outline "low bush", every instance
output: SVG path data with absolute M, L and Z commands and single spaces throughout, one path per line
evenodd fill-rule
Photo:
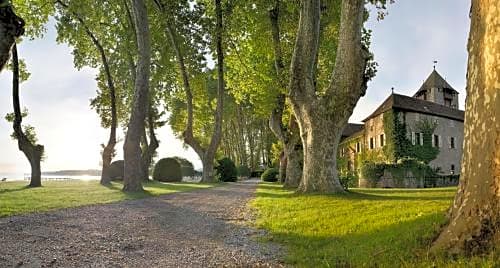
M 185 177 L 191 177 L 195 176 L 195 172 L 193 164 L 188 160 L 184 158 L 180 157 L 172 157 L 175 159 L 179 162 L 181 166 L 182 176 Z
M 163 158 L 158 161 L 155 166 L 153 174 L 153 179 L 157 181 L 166 182 L 178 182 L 182 181 L 182 172 L 180 163 L 174 158 Z
M 277 181 L 277 177 L 279 174 L 279 170 L 276 168 L 269 168 L 263 172 L 261 176 L 261 179 L 266 182 L 275 182 Z
M 124 161 L 122 160 L 119 160 L 112 162 L 109 168 L 109 176 L 112 181 L 119 181 L 123 180 L 124 174 Z
M 251 172 L 249 168 L 245 165 L 241 165 L 239 166 L 238 166 L 237 170 L 239 178 L 240 177 L 246 177 L 248 178 L 251 174 Z
M 339 179 L 341 184 L 345 190 L 348 190 L 350 188 L 357 187 L 358 185 L 358 177 L 353 173 L 347 173 L 349 174 L 345 174 L 339 175 Z
M 217 164 L 215 168 L 216 172 L 216 176 L 219 181 L 226 182 L 233 182 L 237 181 L 237 177 L 238 173 L 236 167 L 234 163 L 230 158 L 226 157 L 217 160 Z

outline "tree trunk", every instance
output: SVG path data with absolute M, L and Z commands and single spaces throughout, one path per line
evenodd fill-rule
M 12 46 L 13 86 L 13 93 L 14 120 L 13 124 L 14 134 L 18 142 L 18 149 L 23 152 L 30 163 L 31 169 L 31 178 L 29 187 L 41 187 L 41 169 L 40 164 L 43 154 L 45 148 L 41 145 L 37 145 L 26 136 L 22 128 L 22 114 L 20 106 L 19 93 L 19 63 L 16 43 Z
M 85 30 L 88 37 L 89 37 L 99 53 L 104 69 L 109 93 L 111 109 L 111 117 L 110 134 L 107 145 L 103 148 L 102 159 L 102 170 L 100 183 L 107 186 L 111 180 L 109 170 L 112 160 L 115 154 L 116 136 L 116 132 L 118 121 L 117 117 L 116 96 L 116 90 L 105 50 L 101 43 L 94 34 L 79 14 L 72 12 L 72 14 L 80 23 Z M 68 5 L 59 0 L 55 1 L 64 8 L 69 10 Z
M 216 37 L 215 35 L 217 56 L 218 76 L 217 102 L 214 128 L 210 143 L 207 148 L 203 148 L 198 140 L 194 137 L 193 130 L 194 113 L 193 106 L 193 97 L 190 85 L 188 72 L 184 60 L 184 56 L 182 52 L 173 28 L 170 24 L 167 24 L 166 30 L 176 54 L 180 72 L 182 78 L 184 90 L 186 91 L 187 113 L 187 119 L 186 128 L 183 134 L 184 142 L 194 149 L 200 158 L 204 166 L 203 171 L 202 182 L 214 182 L 214 165 L 215 155 L 220 143 L 222 136 L 223 110 L 223 101 L 225 92 L 224 71 L 224 54 L 222 44 L 223 25 L 222 16 L 222 9 L 220 0 L 215 0 L 216 22 Z M 165 10 L 161 3 L 154 1 L 163 14 Z
M 2 71 L 5 65 L 10 57 L 10 52 L 12 47 L 15 43 L 15 39 L 20 36 L 24 33 L 24 20 L 19 17 L 13 12 L 12 7 L 8 0 L 0 0 L 0 72 Z
M 316 79 L 319 48 L 321 4 L 319 0 L 302 1 L 300 13 L 299 27 L 291 63 L 290 90 L 290 98 L 293 110 L 299 125 L 304 151 L 304 160 L 303 177 L 299 188 L 299 192 L 319 192 L 323 193 L 344 192 L 338 177 L 336 163 L 336 153 L 341 134 L 358 100 L 366 92 L 366 83 L 371 77 L 371 73 L 365 73 L 370 55 L 367 49 L 362 43 L 362 31 L 365 9 L 363 0 L 343 0 L 341 6 L 341 17 L 335 65 L 329 86 L 318 95 L 317 83 Z
M 287 159 L 286 172 L 287 176 L 283 187 L 290 188 L 297 188 L 299 185 L 302 178 L 303 160 L 303 148 L 299 133 L 298 125 L 293 115 L 290 119 L 289 126 L 290 126 L 289 137 L 286 143 L 285 148 L 285 155 Z
M 500 38 L 500 9 L 496 0 L 473 0 L 471 11 L 471 24 L 468 48 L 469 54 L 467 80 L 467 94 L 464 131 L 464 145 L 461 175 L 458 191 L 449 213 L 449 223 L 442 231 L 440 235 L 434 243 L 432 251 L 437 252 L 443 250 L 453 254 L 458 253 L 474 254 L 481 253 L 500 246 L 500 84 Z
M 143 178 L 140 142 L 145 125 L 146 112 L 149 99 L 149 80 L 151 56 L 149 24 L 148 23 L 148 14 L 146 4 L 144 0 L 133 0 L 133 13 L 135 22 L 138 47 L 138 57 L 133 105 L 125 141 L 124 146 L 124 186 L 123 191 L 130 192 L 134 192 L 143 191 L 142 183 Z
M 279 182 L 284 183 L 286 179 L 287 160 L 286 156 L 285 149 L 283 149 L 280 154 L 279 159 Z
M 146 148 L 145 152 L 143 154 L 142 161 L 143 167 L 142 165 L 144 181 L 149 181 L 149 169 L 151 165 L 152 161 L 153 158 L 156 153 L 156 151 L 159 146 L 159 142 L 156 137 L 155 130 L 155 124 L 153 107 L 151 105 L 148 114 L 148 125 L 149 139 L 149 143 Z

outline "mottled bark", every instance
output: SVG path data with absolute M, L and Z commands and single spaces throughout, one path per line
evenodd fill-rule
M 457 253 L 474 254 L 484 252 L 495 247 L 500 249 L 500 81 L 500 6 L 496 0 L 473 0 L 471 11 L 471 25 L 468 46 L 469 53 L 467 79 L 467 96 L 464 129 L 464 145 L 461 174 L 459 188 L 449 212 L 449 222 L 435 242 L 432 249 L 435 252 L 443 250 L 453 254 Z
M 320 0 L 308 0 L 301 3 L 299 26 L 291 65 L 290 90 L 290 98 L 295 115 L 298 121 L 304 150 L 304 160 L 303 175 L 299 188 L 299 192 L 318 192 L 327 193 L 344 191 L 337 174 L 336 157 L 337 149 L 341 134 L 347 123 L 348 118 L 352 113 L 355 105 L 366 89 L 366 82 L 365 71 L 370 54 L 361 42 L 364 10 L 364 0 L 343 0 L 341 6 L 341 17 L 335 65 L 329 86 L 324 90 L 324 94 L 317 94 L 316 81 L 320 31 Z
M 298 125 L 293 116 L 291 116 L 289 124 L 289 137 L 287 140 L 286 145 L 284 149 L 287 161 L 286 170 L 286 178 L 284 183 L 284 187 L 289 188 L 297 188 L 299 185 L 302 177 L 303 163 L 303 150 L 302 143 L 300 138 Z
M 146 113 L 149 97 L 149 81 L 151 57 L 150 37 L 147 8 L 144 0 L 133 0 L 132 5 L 135 24 L 135 30 L 137 38 L 138 50 L 138 59 L 136 71 L 135 89 L 131 114 L 124 145 L 124 186 L 123 190 L 129 192 L 143 191 L 142 184 L 143 178 L 140 141 L 145 125 Z
M 166 31 L 168 36 L 175 51 L 181 77 L 183 82 L 183 86 L 186 93 L 187 118 L 186 127 L 183 133 L 184 142 L 190 146 L 195 151 L 202 161 L 203 167 L 202 182 L 212 182 L 215 180 L 214 175 L 214 168 L 215 155 L 220 143 L 222 136 L 223 110 L 223 101 L 225 92 L 224 75 L 224 56 L 222 44 L 223 23 L 222 19 L 222 9 L 220 0 L 215 0 L 216 12 L 216 37 L 215 35 L 217 60 L 218 77 L 217 104 L 215 114 L 215 119 L 214 130 L 209 144 L 207 148 L 203 148 L 200 142 L 194 137 L 193 130 L 194 117 L 193 98 L 188 71 L 185 62 L 185 57 L 181 48 L 176 34 L 172 25 L 167 24 Z M 161 12 L 165 12 L 164 8 L 161 3 L 155 1 Z
M 11 5 L 8 0 L 0 0 L 0 72 L 2 71 L 10 57 L 10 52 L 12 47 L 15 43 L 15 39 L 20 36 L 24 33 L 24 20 L 17 16 L 14 12 Z
M 13 90 L 12 94 L 13 98 L 14 116 L 13 128 L 15 137 L 18 142 L 18 147 L 20 151 L 22 151 L 30 163 L 31 169 L 31 178 L 29 187 L 41 187 L 41 160 L 43 155 L 44 149 L 43 145 L 34 144 L 23 131 L 22 126 L 22 115 L 19 96 L 19 63 L 18 59 L 17 46 L 14 44 L 12 48 L 13 86 Z

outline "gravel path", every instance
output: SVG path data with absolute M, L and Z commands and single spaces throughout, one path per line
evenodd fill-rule
M 221 187 L 182 193 L 171 194 L 158 197 L 101 205 L 96 205 L 59 210 L 51 212 L 0 218 L 0 267 L 280 267 L 279 256 L 280 249 L 276 245 L 260 243 L 255 239 L 263 233 L 247 226 L 251 216 L 246 205 L 253 196 L 258 182 L 254 179 Z

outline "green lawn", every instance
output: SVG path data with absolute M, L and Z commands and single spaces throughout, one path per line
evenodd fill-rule
M 44 187 L 38 188 L 26 188 L 27 182 L 0 182 L 0 217 L 32 212 L 37 212 L 55 209 L 80 206 L 92 204 L 107 203 L 125 200 L 135 199 L 171 193 L 180 192 L 211 187 L 216 184 L 180 183 L 173 183 L 149 182 L 144 184 L 145 193 L 128 194 L 121 191 L 122 184 L 113 182 L 110 187 L 101 186 L 98 181 L 84 181 L 75 180 L 71 181 L 55 181 L 43 182 Z
M 261 184 L 257 192 L 257 197 L 251 204 L 257 211 L 257 226 L 268 230 L 269 234 L 266 239 L 283 244 L 287 251 L 285 262 L 300 267 L 453 267 L 493 267 L 500 264 L 499 253 L 470 259 L 460 258 L 453 260 L 442 258 L 433 258 L 427 255 L 427 250 L 440 225 L 445 222 L 445 212 L 450 205 L 456 190 L 456 188 L 412 189 L 354 189 L 351 193 L 338 195 L 297 195 L 274 184 Z

